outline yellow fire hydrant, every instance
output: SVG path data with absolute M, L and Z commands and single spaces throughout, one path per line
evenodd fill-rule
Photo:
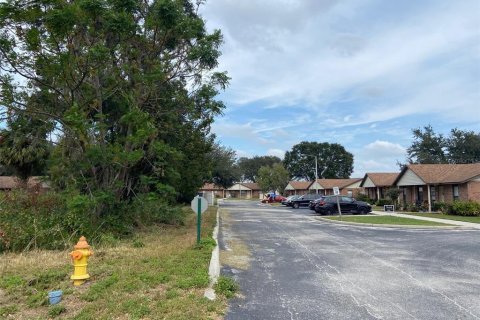
M 74 251 L 70 252 L 72 259 L 74 268 L 74 272 L 70 279 L 74 280 L 73 285 L 78 286 L 84 283 L 86 279 L 91 278 L 87 272 L 88 258 L 94 253 L 90 249 L 90 247 L 85 237 L 81 236 L 78 242 L 74 247 Z

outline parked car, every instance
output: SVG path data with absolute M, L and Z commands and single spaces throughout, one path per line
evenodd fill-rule
M 326 197 L 325 196 L 321 196 L 320 198 L 312 200 L 309 203 L 309 209 L 311 210 L 315 210 L 315 206 L 322 200 Z
M 274 195 L 276 196 L 270 195 L 262 200 L 261 201 L 262 203 L 266 203 L 281 202 L 285 200 L 286 198 L 280 195 Z
M 372 211 L 371 206 L 367 203 L 362 201 L 358 201 L 353 198 L 345 196 L 339 196 L 340 209 L 342 213 L 363 214 L 369 213 Z M 331 214 L 338 213 L 337 200 L 337 196 L 327 196 L 320 200 L 315 207 L 315 212 L 321 214 L 329 215 Z
M 305 207 L 309 205 L 310 201 L 320 198 L 323 195 L 315 194 L 305 194 L 296 199 L 292 201 L 292 205 L 290 205 L 294 208 Z
M 292 195 L 288 197 L 283 201 L 282 200 L 282 205 L 289 206 L 291 206 L 291 202 L 299 197 L 298 195 Z

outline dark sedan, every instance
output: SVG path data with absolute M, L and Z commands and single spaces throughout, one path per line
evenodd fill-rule
M 295 208 L 304 207 L 309 206 L 310 201 L 320 198 L 323 195 L 315 194 L 307 194 L 303 195 L 293 201 L 292 202 L 292 207 Z
M 281 202 L 283 204 L 281 205 L 291 206 L 291 202 L 299 197 L 298 195 L 292 195 L 288 197 Z
M 358 201 L 352 198 L 345 196 L 339 196 L 340 209 L 342 213 L 362 214 L 366 214 L 371 212 L 371 206 L 367 203 L 362 201 Z M 337 196 L 326 196 L 323 200 L 319 201 L 315 207 L 315 211 L 316 213 L 328 215 L 333 214 L 338 214 L 337 200 Z
M 321 201 L 323 200 L 325 196 L 321 196 L 320 198 L 313 200 L 312 199 L 309 203 L 309 209 L 311 210 L 315 210 L 315 206 Z

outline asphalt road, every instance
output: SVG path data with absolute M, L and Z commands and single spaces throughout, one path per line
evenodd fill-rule
M 222 266 L 222 274 L 233 276 L 241 286 L 241 296 L 231 300 L 226 320 L 249 319 L 480 319 L 480 230 L 393 229 L 389 228 L 346 226 L 316 220 L 309 209 L 291 209 L 262 206 L 252 201 L 227 201 L 221 207 L 229 212 L 220 218 L 220 246 L 224 253 L 235 250 L 230 247 L 232 243 L 242 242 L 249 250 L 248 267 L 238 268 L 235 263 Z

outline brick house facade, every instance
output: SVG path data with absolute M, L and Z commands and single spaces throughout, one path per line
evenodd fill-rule
M 472 164 L 412 164 L 405 167 L 400 173 L 394 183 L 401 190 L 399 200 L 404 204 L 415 204 L 428 206 L 428 210 L 432 212 L 432 205 L 436 202 L 451 202 L 455 200 L 470 200 L 480 202 L 480 163 Z

